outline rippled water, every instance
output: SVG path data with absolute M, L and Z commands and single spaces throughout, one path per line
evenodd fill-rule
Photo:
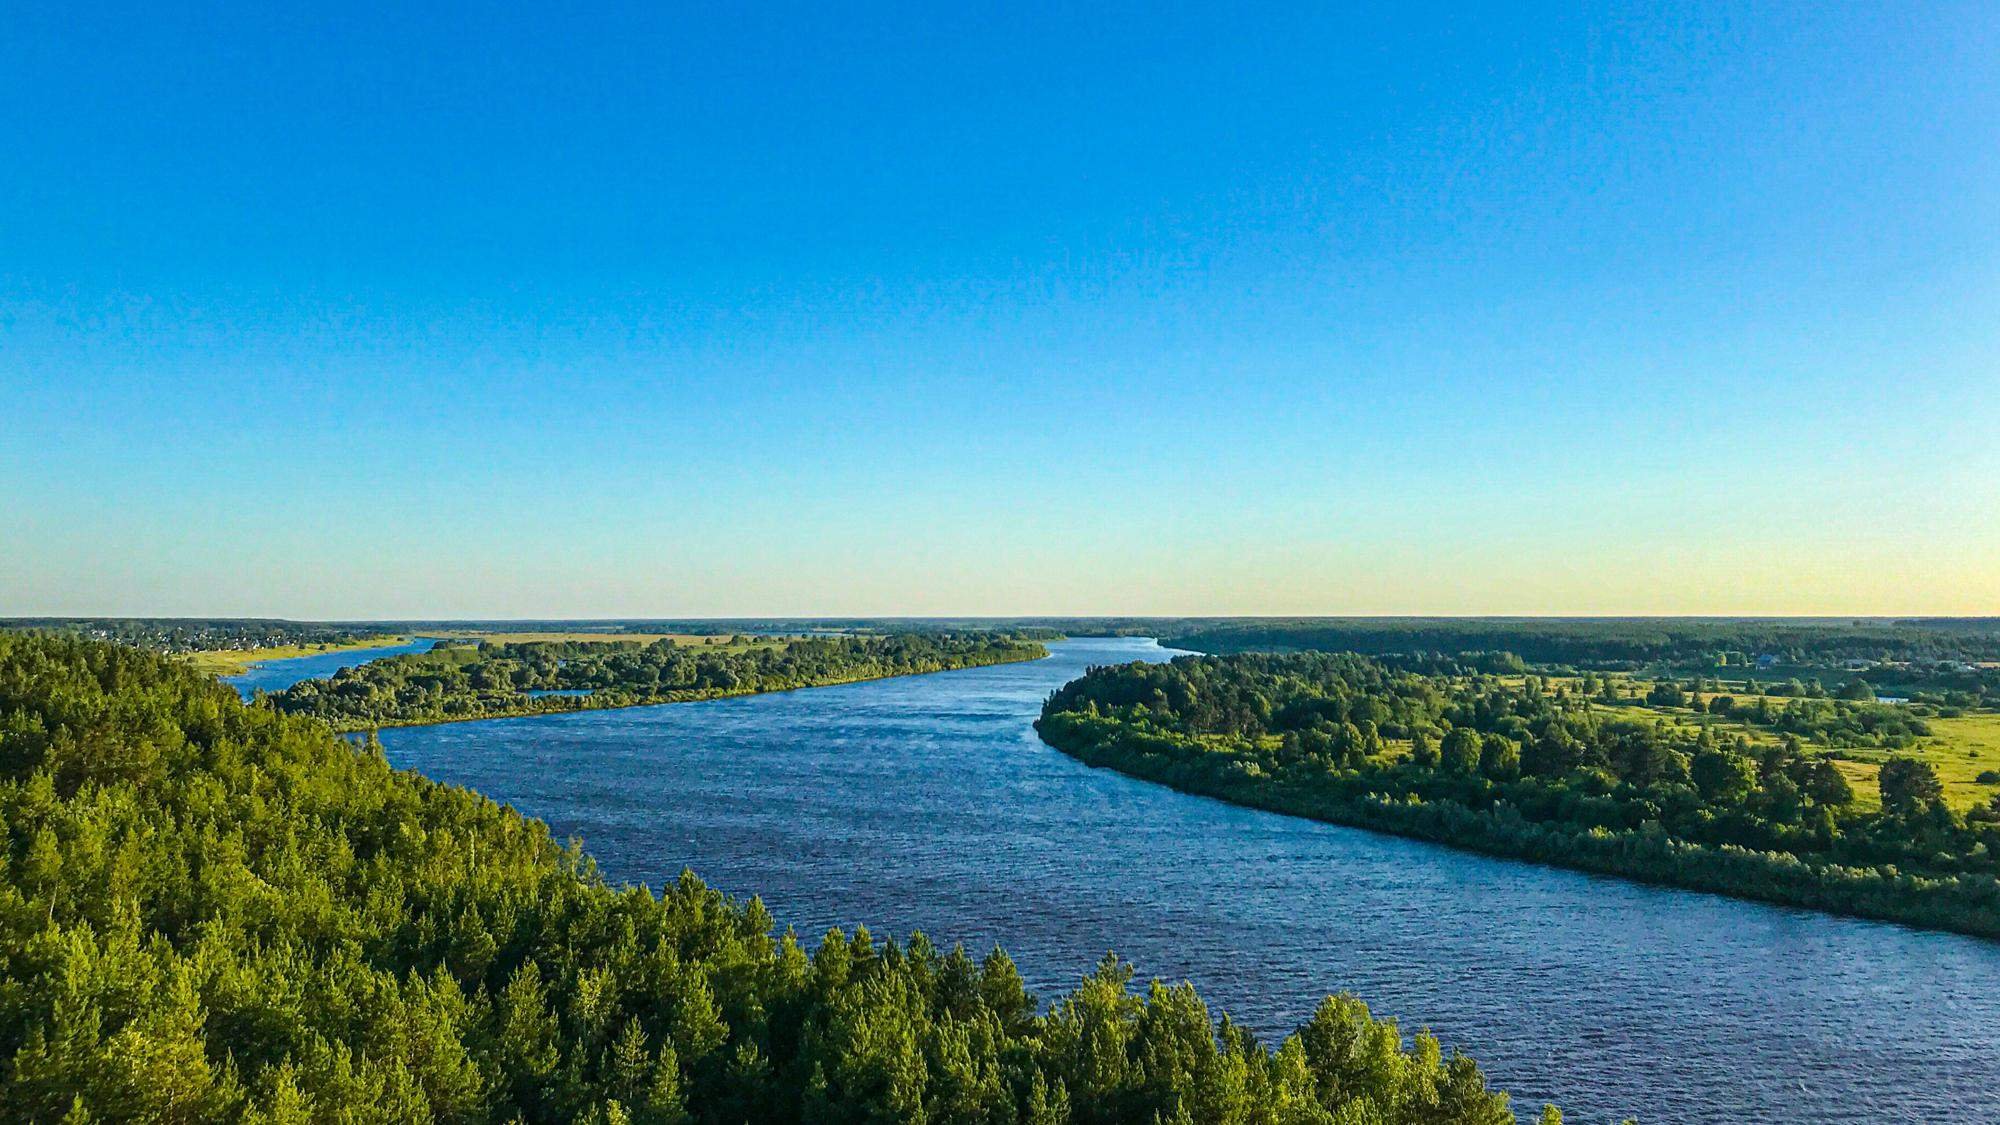
M 251 698 L 256 691 L 277 692 L 306 679 L 330 677 L 342 668 L 357 666 L 379 659 L 410 653 L 427 651 L 436 641 L 424 638 L 414 638 L 406 643 L 372 648 L 359 648 L 306 656 L 265 661 L 254 664 L 244 673 L 221 678 L 223 682 L 235 687 L 244 700 Z
M 611 879 L 661 884 L 687 866 L 731 893 L 755 893 L 804 935 L 865 921 L 878 935 L 921 929 L 943 941 L 1004 945 L 1042 994 L 1069 987 L 1108 948 L 1136 962 L 1142 977 L 1192 980 L 1210 1003 L 1274 1037 L 1302 1021 L 1322 994 L 1345 990 L 1475 1056 L 1524 1111 L 1553 1099 L 1576 1121 L 1725 1122 L 2000 1122 L 2000 944 L 1626 883 L 1238 808 L 1087 768 L 1039 743 L 1029 726 L 1046 694 L 1092 664 L 1167 657 L 1152 641 L 1066 641 L 1042 662 L 722 701 L 384 731 L 392 761 L 480 791 L 581 838 Z

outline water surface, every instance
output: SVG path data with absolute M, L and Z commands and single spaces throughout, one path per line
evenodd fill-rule
M 413 638 L 406 643 L 369 648 L 355 648 L 291 658 L 260 661 L 241 674 L 221 678 L 223 682 L 235 687 L 244 699 L 250 699 L 256 691 L 277 692 L 303 680 L 330 677 L 342 668 L 358 666 L 375 660 L 410 653 L 427 651 L 438 642 L 425 638 Z
M 1193 980 L 1209 1003 L 1273 1037 L 1302 1022 L 1322 994 L 1345 990 L 1475 1056 L 1524 1111 L 1554 1099 L 1577 1121 L 1768 1122 L 2000 1122 L 2000 944 L 1622 882 L 1229 806 L 1083 766 L 1041 744 L 1029 727 L 1044 696 L 1091 665 L 1171 655 L 1148 640 L 1066 641 L 1040 662 L 720 701 L 388 730 L 381 736 L 394 763 L 474 788 L 581 838 L 611 879 L 661 884 L 687 866 L 730 893 L 760 893 L 779 919 L 808 935 L 858 922 L 899 937 L 919 927 L 943 943 L 1003 944 L 1042 995 L 1066 989 L 1108 949 L 1136 962 L 1141 976 Z

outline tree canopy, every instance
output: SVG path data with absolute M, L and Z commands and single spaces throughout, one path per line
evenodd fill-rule
M 2000 660 L 2000 619 L 1843 620 L 1747 620 L 1679 618 L 1536 619 L 1446 618 L 1306 618 L 1194 623 L 1162 633 L 1162 644 L 1209 653 L 1306 650 L 1383 655 L 1509 651 L 1531 664 L 1629 667 L 1651 663 L 1742 664 L 1761 656 L 1789 664 L 1827 664 L 1850 660 Z
M 731 901 L 690 875 L 661 890 L 609 886 L 579 849 L 553 842 L 544 826 L 468 792 L 390 769 L 375 745 L 355 746 L 315 720 L 242 704 L 229 689 L 155 654 L 67 637 L 0 634 L 0 808 L 7 834 L 0 879 L 0 1119 L 15 1121 L 415 1121 L 1111 1123 L 1191 1122 L 1480 1124 L 1512 1121 L 1505 1096 L 1488 1090 L 1478 1067 L 1338 996 L 1274 1049 L 1209 1010 L 1188 986 L 1133 988 L 1131 969 L 1108 957 L 1070 993 L 1041 1007 L 1002 952 L 978 959 L 915 935 L 902 944 L 834 930 L 809 951 L 754 901 Z
M 1875 704 L 1798 699 L 1746 715 L 1780 737 L 1762 745 L 1657 715 L 1625 716 L 1601 708 L 1582 682 L 1485 674 L 1446 658 L 1396 662 L 1352 654 L 1298 653 L 1190 657 L 1093 669 L 1052 695 L 1037 726 L 1046 740 L 1084 760 L 1242 803 L 1486 850 L 1656 881 L 1995 936 L 2000 929 L 2000 808 L 1980 807 L 1963 816 L 1945 806 L 1936 774 L 1918 759 L 1895 757 L 1880 771 L 1881 809 L 1863 809 L 1832 759 L 1803 745 L 1804 733 L 1845 744 L 1900 745 L 1920 721 Z M 1675 687 L 1680 707 L 1698 699 Z

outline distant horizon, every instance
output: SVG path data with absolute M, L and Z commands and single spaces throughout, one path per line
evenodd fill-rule
M 1021 615 L 1021 607 L 1082 606 L 1106 615 L 1907 616 L 2000 614 L 2000 5 L 1567 5 L 1042 7 L 680 8 L 621 3 L 492 19 L 425 2 L 381 14 L 223 2 L 194 14 L 115 3 L 0 15 L 0 147 L 10 170 L 0 194 L 0 605 L 38 614 L 231 612 L 322 619 L 732 613 Z
M 90 614 L 0 614 L 0 621 L 228 621 L 355 625 L 624 624 L 869 622 L 1172 621 L 1682 621 L 1946 623 L 1950 622 L 2000 622 L 2000 614 L 1875 613 L 1770 614 L 1706 613 L 1643 614 L 1497 613 L 1276 613 L 1211 614 L 1199 613 L 837 614 L 638 615 L 612 616 L 464 616 L 434 615 L 319 617 L 219 614 L 94 613 Z

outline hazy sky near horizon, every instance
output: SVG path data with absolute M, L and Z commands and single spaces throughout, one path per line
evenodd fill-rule
M 1459 5 L 699 6 L 206 5 L 198 12 L 82 3 L 0 14 L 0 456 L 0 615 L 621 616 L 938 613 L 2000 613 L 2000 5 L 1967 4 Z

